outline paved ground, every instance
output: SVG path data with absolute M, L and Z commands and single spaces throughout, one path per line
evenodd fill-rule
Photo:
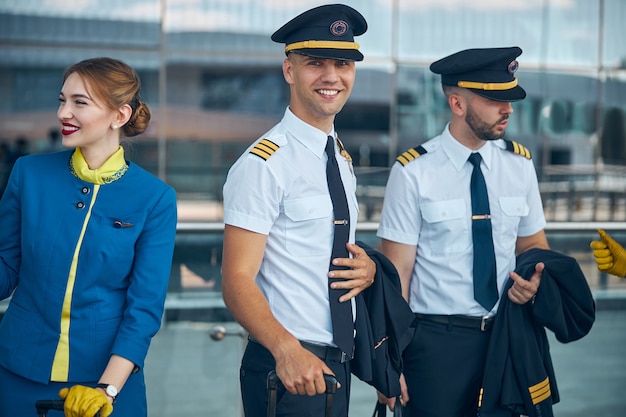
M 168 323 L 154 339 L 145 367 L 148 387 L 149 413 L 150 417 L 240 416 L 238 377 L 239 360 L 243 349 L 242 339 L 236 336 L 228 337 L 219 342 L 213 341 L 208 335 L 214 323 Z M 556 417 L 626 417 L 626 309 L 623 301 L 601 302 L 594 328 L 584 339 L 568 344 L 561 344 L 551 337 L 551 351 L 562 401 L 554 407 Z M 368 417 L 372 415 L 376 395 L 371 387 L 354 379 L 350 417 Z M 228 329 L 236 332 L 237 326 L 232 323 L 225 323 Z

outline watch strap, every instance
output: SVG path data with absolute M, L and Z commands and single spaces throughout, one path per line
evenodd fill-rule
M 109 386 L 114 387 L 117 392 L 117 389 L 113 386 L 109 384 L 103 383 L 98 383 L 96 386 L 96 388 L 100 388 L 104 390 L 106 395 L 112 398 L 113 401 L 111 402 L 115 403 L 117 395 L 111 395 L 109 392 Z

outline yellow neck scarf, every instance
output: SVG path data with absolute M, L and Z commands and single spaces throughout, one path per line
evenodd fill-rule
M 128 166 L 124 158 L 124 149 L 120 146 L 116 152 L 112 156 L 107 159 L 101 167 L 94 170 L 90 169 L 79 147 L 77 147 L 72 155 L 70 162 L 70 169 L 72 174 L 84 181 L 96 184 L 109 184 L 121 178 L 128 170 Z

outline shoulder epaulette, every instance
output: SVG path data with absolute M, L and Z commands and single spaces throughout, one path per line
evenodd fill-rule
M 396 158 L 397 162 L 404 166 L 417 158 L 421 155 L 427 153 L 427 150 L 420 145 L 414 148 L 412 148 L 404 152 Z
M 506 145 L 506 149 L 509 151 L 522 156 L 526 157 L 527 159 L 531 159 L 531 154 L 529 150 L 527 148 L 520 144 L 514 141 L 508 140 L 505 139 L 504 141 Z
M 259 157 L 264 160 L 268 160 L 270 156 L 272 156 L 279 148 L 279 146 L 273 142 L 267 139 L 261 139 L 249 152 Z

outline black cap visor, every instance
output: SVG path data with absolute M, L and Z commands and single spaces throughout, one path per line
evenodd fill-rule
M 486 98 L 494 101 L 507 102 L 512 102 L 522 100 L 526 97 L 526 92 L 521 86 L 517 86 L 513 88 L 508 90 L 490 90 L 474 89 L 468 88 L 468 90 L 476 94 Z
M 336 49 L 314 48 L 306 48 L 304 49 L 298 49 L 289 51 L 297 54 L 323 59 L 328 59 L 350 61 L 362 61 L 364 57 L 360 51 L 351 49 Z

